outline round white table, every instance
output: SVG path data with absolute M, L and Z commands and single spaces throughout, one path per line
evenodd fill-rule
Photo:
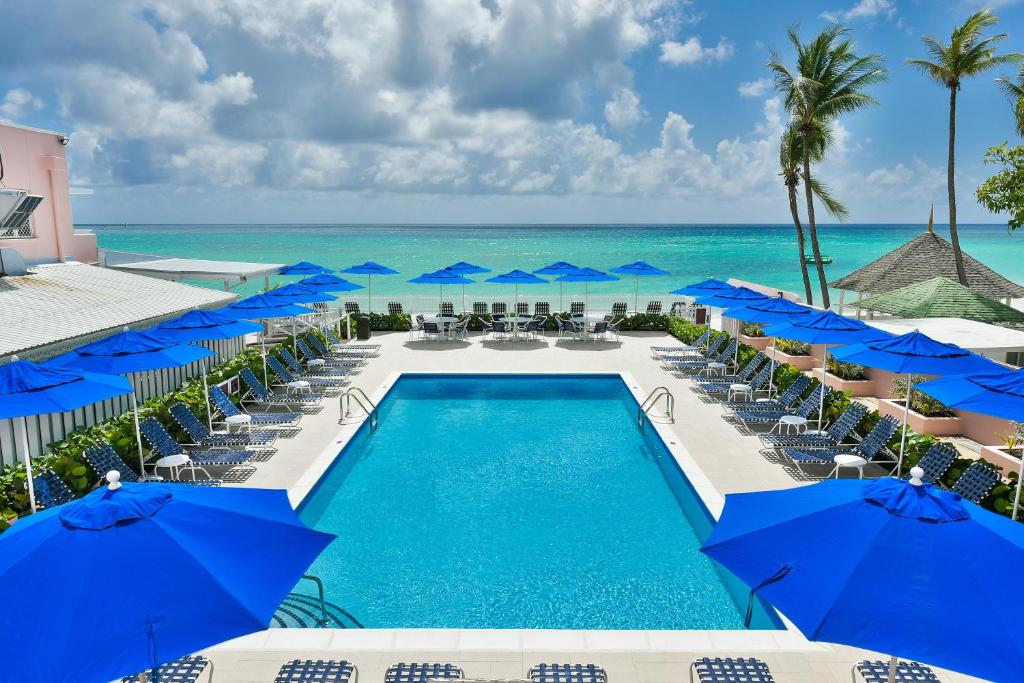
M 806 430 L 806 426 L 808 422 L 807 418 L 795 415 L 784 415 L 779 420 L 780 434 L 784 427 L 788 435 L 794 431 L 799 434 Z
M 302 391 L 306 391 L 310 390 L 310 382 L 305 380 L 298 380 L 285 383 L 288 390 L 297 392 Z
M 173 454 L 175 455 L 166 456 L 156 461 L 155 468 L 165 468 L 171 470 L 171 479 L 179 479 L 179 469 L 187 465 L 192 471 L 192 478 L 195 479 L 195 471 L 189 456 L 185 454 Z
M 237 415 L 226 416 L 224 421 L 230 432 L 233 426 L 239 428 L 243 426 L 246 427 L 248 431 L 251 431 L 251 427 L 252 419 L 251 415 L 245 414 L 241 414 Z
M 834 456 L 834 461 L 836 465 L 835 470 L 835 479 L 839 478 L 840 469 L 844 467 L 857 467 L 859 478 L 863 479 L 863 469 L 866 465 L 868 461 L 864 458 L 858 455 L 852 454 L 842 454 Z
M 306 360 L 306 365 L 310 367 L 320 367 L 325 364 L 325 360 L 320 358 L 310 359 Z
M 745 400 L 749 402 L 753 400 L 753 391 L 751 385 L 743 383 L 734 383 L 730 385 L 727 397 L 727 400 L 731 401 L 735 401 L 738 397 L 743 396 Z

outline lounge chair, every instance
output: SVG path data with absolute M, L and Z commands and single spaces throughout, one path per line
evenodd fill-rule
M 803 472 L 804 465 L 833 465 L 833 469 L 826 476 L 834 475 L 838 478 L 841 467 L 857 467 L 859 477 L 863 478 L 863 467 L 869 463 L 897 465 L 895 458 L 889 454 L 890 459 L 879 460 L 879 455 L 886 452 L 886 445 L 896 433 L 899 428 L 899 422 L 891 416 L 886 416 L 878 421 L 866 437 L 852 448 L 827 448 L 823 449 L 785 448 L 780 451 Z
M 528 673 L 528 678 L 534 683 L 607 683 L 607 672 L 602 668 L 592 664 L 573 664 L 541 663 L 531 668 Z
M 709 360 L 720 352 L 723 347 L 728 341 L 729 337 L 723 334 L 710 339 L 703 349 L 666 354 L 661 355 L 662 366 L 666 369 L 670 370 L 674 369 L 674 363 L 680 362 L 699 361 Z
M 472 305 L 472 311 L 474 315 L 481 316 L 487 315 L 488 311 L 486 302 L 474 302 Z
M 740 382 L 746 383 L 760 370 L 762 366 L 768 359 L 762 352 L 757 352 L 751 360 L 734 374 L 715 377 L 700 377 L 694 379 L 694 383 L 699 387 L 704 385 L 725 384 Z
M 187 656 L 158 666 L 153 669 L 148 669 L 144 672 L 148 681 L 170 683 L 196 683 L 204 671 L 208 670 L 208 683 L 213 681 L 213 663 L 205 657 L 196 655 L 194 656 Z M 142 679 L 142 673 L 121 678 L 121 683 L 139 683 Z
M 528 302 L 516 302 L 515 306 L 516 314 L 522 316 L 529 315 L 529 306 Z
M 774 412 L 787 410 L 798 401 L 801 394 L 811 383 L 811 378 L 805 375 L 799 375 L 783 392 L 773 399 L 767 398 L 750 401 L 726 401 L 722 406 L 728 411 L 765 412 Z
M 245 465 L 250 463 L 260 455 L 256 452 L 251 450 L 195 449 L 186 449 L 172 437 L 170 433 L 153 417 L 146 417 L 140 423 L 140 430 L 143 436 L 150 445 L 154 453 L 162 458 L 174 455 L 187 455 L 194 465 L 201 467 L 212 466 L 224 466 Z
M 403 306 L 400 302 L 387 302 L 387 308 L 389 315 L 395 315 L 404 313 Z
M 491 311 L 492 315 L 496 314 L 505 315 L 507 312 L 507 304 L 504 302 L 493 302 L 491 306 Z
M 658 358 L 666 356 L 691 354 L 696 353 L 703 353 L 703 349 L 707 346 L 712 337 L 712 333 L 710 329 L 706 329 L 703 333 L 690 344 L 686 344 L 673 346 L 652 346 L 651 349 L 653 355 Z
M 657 315 L 661 314 L 662 310 L 662 302 L 659 300 L 653 300 L 648 303 L 646 311 L 646 315 Z
M 727 345 L 715 357 L 698 360 L 670 361 L 671 368 L 677 372 L 703 373 L 715 369 L 727 369 L 733 362 L 738 349 L 738 341 L 731 338 Z
M 345 301 L 344 304 L 344 310 L 346 314 L 360 314 L 360 308 L 358 302 L 350 301 Z
M 584 302 L 571 302 L 569 312 L 571 316 L 582 316 L 584 313 L 585 306 Z
M 993 467 L 977 460 L 967 468 L 952 487 L 952 491 L 958 494 L 963 498 L 978 504 L 986 497 L 1001 479 L 999 472 Z
M 690 668 L 690 683 L 766 683 L 774 683 L 774 679 L 766 663 L 761 660 L 753 658 L 705 658 L 692 661 Z
M 936 483 L 951 467 L 959 455 L 955 447 L 948 443 L 934 443 L 915 465 L 924 471 L 923 483 Z M 911 476 L 908 471 L 902 478 L 909 480 Z
M 380 349 L 380 344 L 360 343 L 344 343 L 332 330 L 328 328 L 323 330 L 323 333 L 334 354 L 351 354 L 361 356 L 375 356 L 379 355 Z
M 794 409 L 782 409 L 766 411 L 757 411 L 737 410 L 732 415 L 747 425 L 763 425 L 770 424 L 776 426 L 782 417 L 791 415 L 808 419 L 817 412 L 820 404 L 821 393 L 824 389 L 822 384 L 818 383 L 808 396 L 804 399 Z
M 239 372 L 239 378 L 246 386 L 251 397 L 248 402 L 268 406 L 279 406 L 288 407 L 296 405 L 311 406 L 317 406 L 323 397 L 323 393 L 309 392 L 300 394 L 293 392 L 284 393 L 272 391 L 265 386 L 256 376 L 250 368 L 242 368 Z
M 439 306 L 439 314 L 443 316 L 450 316 L 454 315 L 454 307 L 453 302 L 446 301 L 442 301 Z
M 300 660 L 296 659 L 282 665 L 273 683 L 357 683 L 358 672 L 355 666 L 348 661 L 328 660 Z
M 898 660 L 896 671 L 895 683 L 940 683 L 939 679 L 930 668 L 915 661 Z M 888 683 L 891 664 L 885 661 L 861 661 L 854 665 L 852 672 L 854 683 L 857 679 L 857 673 L 867 683 Z
M 612 317 L 621 317 L 627 314 L 628 307 L 627 303 L 623 302 L 616 302 L 612 304 L 611 313 Z
M 395 664 L 388 668 L 385 674 L 385 683 L 426 683 L 433 680 L 458 680 L 464 678 L 464 671 L 459 667 L 449 663 L 402 663 Z
M 318 337 L 311 334 L 296 339 L 296 347 L 306 360 L 307 366 L 312 366 L 311 370 L 320 370 L 337 374 L 347 374 L 353 372 L 358 372 L 357 368 L 366 363 L 362 358 L 354 357 L 348 357 L 344 354 L 332 354 Z M 278 351 L 288 352 L 287 348 L 281 346 Z
M 213 405 L 221 414 L 224 418 L 235 417 L 246 417 L 245 422 L 250 426 L 268 427 L 274 429 L 281 429 L 298 428 L 298 423 L 303 413 L 290 411 L 254 412 L 246 411 L 238 407 L 223 390 L 220 386 L 214 385 L 209 388 L 209 396 Z
M 295 339 L 296 346 L 306 359 L 307 365 L 303 366 L 287 348 L 283 346 L 277 348 L 277 354 L 280 360 L 284 361 L 290 372 L 300 379 L 305 379 L 309 377 L 328 377 L 348 374 L 348 366 L 337 366 L 333 363 L 328 363 L 315 354 L 302 340 Z
M 350 382 L 346 379 L 333 377 L 296 376 L 286 369 L 275 356 L 269 355 L 267 359 L 267 365 L 282 384 L 287 387 L 289 391 L 297 393 L 310 391 L 314 388 L 324 389 L 329 392 L 336 391 Z
M 737 375 L 717 382 L 714 378 L 703 380 L 695 388 L 709 395 L 718 394 L 726 394 L 728 399 L 738 395 L 746 395 L 752 397 L 758 393 L 767 392 L 772 369 L 770 363 L 763 365 L 750 380 L 733 379 L 740 377 Z
M 844 444 L 868 412 L 867 407 L 857 402 L 851 402 L 835 421 L 824 430 L 820 432 L 798 434 L 794 435 L 774 432 L 758 435 L 765 446 L 771 448 L 791 448 L 804 450 L 835 449 Z
M 544 316 L 549 316 L 551 312 L 549 302 L 543 301 L 545 302 L 538 302 L 534 303 L 534 315 L 537 316 L 543 315 Z
M 135 482 L 159 480 L 163 478 L 140 477 L 121 457 L 108 443 L 101 443 L 95 446 L 86 449 L 83 453 L 85 460 L 93 470 L 102 480 L 109 471 L 117 471 L 119 475 L 119 480 L 123 482 Z M 198 479 L 170 480 L 175 483 L 179 483 L 206 486 L 220 486 L 223 481 L 210 478 L 209 473 L 202 468 L 198 467 L 196 469 L 205 472 L 207 479 Z
M 320 358 L 327 364 L 339 367 L 355 368 L 366 364 L 366 358 L 371 356 L 378 355 L 378 352 L 368 349 L 364 350 L 358 347 L 354 347 L 350 350 L 341 350 L 328 348 L 327 344 L 316 335 L 312 333 L 308 333 L 297 341 L 304 342 L 312 350 L 314 358 Z M 302 351 L 302 346 L 297 347 Z
M 231 433 L 223 432 L 211 432 L 205 423 L 200 420 L 183 402 L 177 402 L 170 406 L 169 411 L 172 417 L 185 431 L 188 436 L 193 440 L 191 445 L 213 448 L 236 447 L 243 447 L 263 451 L 268 450 L 276 438 L 276 433 L 269 431 L 251 431 Z
M 74 493 L 57 473 L 51 470 L 45 470 L 33 476 L 33 488 L 35 501 L 37 508 L 51 508 L 75 499 Z

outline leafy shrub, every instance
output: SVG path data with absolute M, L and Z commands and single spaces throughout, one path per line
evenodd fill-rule
M 788 339 L 776 338 L 775 345 L 778 350 L 789 355 L 800 356 L 805 356 L 810 355 L 810 344 Z
M 928 417 L 951 417 L 955 415 L 951 410 L 938 400 L 920 391 L 915 387 L 912 392 L 910 402 L 910 408 L 919 414 Z M 907 384 L 906 378 L 897 378 L 892 381 L 893 393 L 897 399 L 903 400 L 906 396 Z M 926 380 L 923 376 L 913 376 L 912 379 L 915 385 Z
M 856 364 L 839 361 L 831 354 L 829 354 L 826 361 L 826 368 L 829 373 L 842 379 L 847 381 L 868 380 L 864 366 Z
M 754 337 L 759 338 L 765 336 L 761 325 L 754 323 L 744 323 L 741 333 L 748 337 Z

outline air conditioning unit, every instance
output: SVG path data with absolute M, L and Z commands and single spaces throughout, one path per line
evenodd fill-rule
M 39 195 L 35 195 L 23 190 L 0 188 L 0 238 L 31 237 L 30 217 L 33 211 L 41 204 L 43 197 Z
M 29 274 L 26 265 L 21 255 L 17 250 L 9 248 L 0 248 L 0 277 L 7 276 L 17 276 Z

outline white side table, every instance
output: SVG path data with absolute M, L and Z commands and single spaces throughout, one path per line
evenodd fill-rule
M 730 385 L 727 397 L 727 400 L 732 401 L 737 400 L 738 397 L 742 396 L 748 402 L 753 400 L 753 392 L 752 388 L 749 384 L 739 383 L 734 383 Z
M 224 421 L 228 428 L 228 432 L 231 432 L 233 427 L 238 428 L 245 427 L 247 431 L 251 432 L 251 427 L 252 419 L 251 415 L 245 414 L 226 416 Z
M 289 391 L 297 392 L 310 391 L 310 382 L 305 380 L 296 380 L 296 381 L 287 382 L 286 386 Z
M 314 359 L 310 359 L 306 361 L 306 365 L 310 367 L 322 367 L 325 363 L 325 359 L 316 358 Z
M 718 375 L 723 375 L 728 364 L 717 362 L 709 362 L 706 368 L 709 374 L 714 373 Z
M 187 465 L 191 467 L 191 460 L 189 456 L 185 454 L 177 454 L 166 456 L 156 461 L 155 468 L 166 468 L 171 470 L 171 479 L 175 480 L 179 479 L 179 472 L 180 468 Z M 195 477 L 194 468 L 193 470 L 193 480 Z
M 859 478 L 863 479 L 863 468 L 867 465 L 867 460 L 859 455 L 849 454 L 841 454 L 834 457 L 834 461 L 836 465 L 835 470 L 835 479 L 839 478 L 840 469 L 844 467 L 857 467 Z
M 806 431 L 807 418 L 795 415 L 783 415 L 779 421 L 779 433 L 784 429 L 787 434 L 795 433 L 799 434 Z

